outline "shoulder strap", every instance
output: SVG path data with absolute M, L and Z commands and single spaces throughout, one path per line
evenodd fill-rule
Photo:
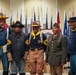
M 43 42 L 43 36 L 41 31 L 40 33 L 40 38 L 42 44 Z
M 29 35 L 29 44 L 31 40 L 31 32 Z
M 7 35 L 6 39 L 8 39 L 9 33 L 9 28 L 7 28 Z
M 61 33 L 59 36 L 58 42 L 60 42 L 60 41 L 63 36 Z
M 48 42 L 50 42 L 53 38 L 53 34 L 51 34 L 48 38 Z

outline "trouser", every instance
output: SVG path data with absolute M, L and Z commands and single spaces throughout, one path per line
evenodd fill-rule
M 76 55 L 71 55 L 70 58 L 70 75 L 76 75 Z
M 29 50 L 29 60 L 30 72 L 31 75 L 36 75 L 37 72 L 38 74 L 39 75 L 43 75 L 44 62 L 44 50 L 42 49 L 43 50 L 38 50 L 36 49 L 35 51 Z
M 4 51 L 1 49 L 0 50 L 0 56 L 2 60 L 3 71 L 3 75 L 8 75 L 8 61 L 7 54 L 2 52 Z
M 62 66 L 60 64 L 59 66 L 55 66 L 55 67 L 50 66 L 51 75 L 62 75 Z
M 20 59 L 22 60 L 14 61 L 14 59 L 11 63 L 11 75 L 16 75 L 18 72 L 18 70 L 20 75 L 25 75 L 24 65 L 25 67 L 24 62 L 24 60 Z

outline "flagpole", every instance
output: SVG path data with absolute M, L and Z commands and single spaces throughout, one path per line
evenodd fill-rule
M 46 29 L 48 29 L 48 9 L 47 7 L 46 16 Z
M 3 0 L 0 0 L 0 13 L 2 9 L 1 5 L 1 1 Z
M 27 31 L 26 29 L 28 28 L 26 28 L 27 20 L 26 22 L 27 16 L 27 10 L 26 8 L 25 20 L 25 35 Z
M 22 0 L 22 22 L 24 25 L 24 19 L 23 21 L 24 15 L 24 0 Z
M 17 11 L 16 19 L 18 22 L 18 8 Z
M 33 10 L 31 8 L 31 20 L 30 29 L 30 33 L 32 31 L 32 27 L 33 21 Z
M 39 12 L 39 6 L 38 9 L 38 22 L 39 20 L 39 15 L 40 17 Z
M 74 17 L 74 4 L 73 6 L 72 13 L 72 17 Z

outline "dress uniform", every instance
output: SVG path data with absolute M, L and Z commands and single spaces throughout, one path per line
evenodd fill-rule
M 8 65 L 7 52 L 6 47 L 7 39 L 8 37 L 11 32 L 11 30 L 9 26 L 7 26 L 9 25 L 5 23 L 5 22 L 8 17 L 7 17 L 4 15 L 2 14 L 4 13 L 0 13 L 0 56 L 2 60 L 3 71 L 3 75 L 8 75 Z
M 46 53 L 46 62 L 50 64 L 51 74 L 52 75 L 62 75 L 62 65 L 65 64 L 66 60 L 66 49 L 67 51 L 66 38 L 60 33 L 59 29 L 59 25 L 56 23 L 54 24 L 52 29 L 53 33 L 50 37 L 49 35 L 48 41 Z
M 41 32 L 39 28 L 40 28 L 38 21 L 35 21 L 32 26 L 33 28 L 32 32 L 28 35 L 29 51 L 29 59 L 30 73 L 32 75 L 36 75 L 37 72 L 38 74 L 39 75 L 43 75 L 44 59 L 44 46 L 46 48 L 47 42 L 46 36 L 42 33 Z M 46 49 L 45 49 L 45 50 L 46 50 Z
M 71 28 L 72 31 L 69 37 L 68 46 L 68 52 L 70 55 L 70 70 L 69 75 L 76 75 L 76 17 L 71 17 L 70 19 L 69 17 L 68 23 Z
M 24 59 L 23 59 L 26 52 L 27 51 L 27 46 L 26 46 L 26 35 L 21 31 L 21 28 L 25 27 L 19 21 L 16 21 L 16 23 L 14 23 L 13 25 L 11 25 L 12 28 L 15 28 L 14 32 L 9 36 L 9 38 L 8 38 L 8 43 L 7 43 L 7 51 L 8 53 L 7 54 L 8 55 L 8 59 L 11 62 L 11 74 L 10 75 L 17 75 L 18 70 L 20 75 L 25 75 L 25 71 L 24 71 Z M 19 30 L 20 29 L 20 30 Z M 19 31 L 19 32 L 18 32 Z

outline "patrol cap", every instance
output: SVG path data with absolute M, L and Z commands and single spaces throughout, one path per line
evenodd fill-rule
M 39 22 L 38 21 L 34 21 L 32 27 L 40 27 Z
M 0 12 L 0 20 L 2 19 L 6 19 L 9 18 L 5 16 L 5 14 L 4 16 L 2 12 Z
M 14 23 L 10 26 L 13 28 L 18 27 L 23 28 L 24 27 L 23 23 L 22 25 L 20 21 L 16 21 L 16 23 Z
M 75 22 L 76 21 L 76 17 L 70 17 L 68 21 L 66 22 Z
M 61 28 L 60 27 L 58 23 L 54 23 L 54 25 L 53 26 L 57 28 Z

